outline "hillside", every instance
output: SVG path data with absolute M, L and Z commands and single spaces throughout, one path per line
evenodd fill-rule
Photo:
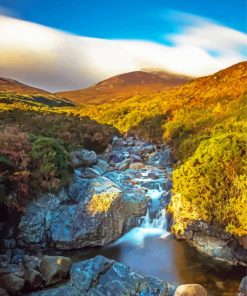
M 43 90 L 29 86 L 12 79 L 0 77 L 0 102 L 4 102 L 6 103 L 10 101 L 15 101 L 19 102 L 22 101 L 26 102 L 30 104 L 43 104 L 51 106 L 72 106 L 73 104 L 72 102 L 62 97 L 55 95 Z
M 247 234 L 247 221 L 246 217 L 247 205 L 247 149 L 247 62 L 242 62 L 209 76 L 196 79 L 179 87 L 167 89 L 163 92 L 147 95 L 137 95 L 123 102 L 103 104 L 99 106 L 93 106 L 85 105 L 78 108 L 78 114 L 87 115 L 101 123 L 112 125 L 124 133 L 131 134 L 157 142 L 164 140 L 172 145 L 177 164 L 173 174 L 174 194 L 170 208 L 174 216 L 174 224 L 173 228 L 176 233 L 183 233 L 192 222 L 202 219 L 208 223 L 216 223 L 231 233 L 239 236 Z
M 142 94 L 148 94 L 161 91 L 168 87 L 171 87 L 183 84 L 189 81 L 189 78 L 181 76 L 160 71 L 154 72 L 136 71 L 115 76 L 100 82 L 88 88 L 58 93 L 58 95 L 65 97 L 78 104 L 84 103 L 91 104 L 100 104 L 110 102 L 117 102 L 125 100 L 133 96 Z

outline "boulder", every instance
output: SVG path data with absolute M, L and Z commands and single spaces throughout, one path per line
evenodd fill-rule
M 59 249 L 76 249 L 88 246 L 103 246 L 119 238 L 125 230 L 137 225 L 137 221 L 139 217 L 145 215 L 147 206 L 147 202 L 144 194 L 139 194 L 137 199 L 136 193 L 127 199 L 124 197 L 123 190 L 115 183 L 105 177 L 102 176 L 88 180 L 76 177 L 77 182 L 73 181 L 73 187 L 68 190 L 69 198 L 67 202 L 63 202 L 57 197 L 53 195 L 53 202 L 48 198 L 35 201 L 28 206 L 25 214 L 22 218 L 19 226 L 18 243 L 25 247 L 50 246 Z
M 81 149 L 83 150 L 79 150 L 71 152 L 69 156 L 71 164 L 74 168 L 83 167 L 87 167 L 89 166 L 97 163 L 97 155 L 94 151 L 90 151 L 86 149 Z
M 99 295 L 144 295 L 165 296 L 169 296 L 173 294 L 173 287 L 169 284 L 154 277 L 142 275 L 134 271 L 129 267 L 125 265 L 101 256 L 98 256 L 92 259 L 83 261 L 73 264 L 70 271 L 70 281 L 62 286 L 52 289 L 32 293 L 31 296 L 48 296 L 63 295 L 78 296 L 82 295 L 86 296 Z
M 24 274 L 24 278 L 29 289 L 34 290 L 39 288 L 42 287 L 45 282 L 45 280 L 41 273 L 36 270 L 32 269 L 27 269 Z
M 205 288 L 202 286 L 198 284 L 185 284 L 187 285 L 182 285 L 178 286 L 175 292 L 174 296 L 207 296 L 207 292 Z
M 44 256 L 41 261 L 40 270 L 40 271 L 46 282 L 45 285 L 48 286 L 58 282 L 67 277 L 71 266 L 71 262 L 70 258 L 61 256 Z
M 23 289 L 25 281 L 24 279 L 14 274 L 10 273 L 10 274 L 5 275 L 1 278 L 0 283 L 2 288 L 4 288 L 7 292 L 12 293 L 14 294 L 19 292 Z

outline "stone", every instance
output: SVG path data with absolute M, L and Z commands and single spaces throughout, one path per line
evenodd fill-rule
M 156 152 L 153 153 L 147 162 L 148 166 L 149 165 L 160 167 L 164 167 L 167 166 L 171 163 L 172 153 L 170 148 L 166 148 L 164 151 Z
M 85 170 L 84 174 L 85 178 L 90 178 L 90 179 L 98 177 L 101 175 L 97 170 L 93 168 L 87 167 Z
M 178 286 L 175 292 L 174 296 L 207 296 L 207 292 L 205 288 L 202 286 L 198 284 L 184 284 L 186 285 L 182 285 Z
M 23 289 L 25 281 L 24 279 L 20 277 L 15 275 L 16 274 L 9 273 L 11 274 L 4 275 L 1 279 L 0 281 L 1 285 L 7 292 L 12 293 L 17 293 L 21 291 Z
M 39 288 L 43 286 L 45 282 L 45 280 L 41 273 L 36 270 L 32 269 L 27 269 L 24 274 L 24 278 L 29 289 L 34 290 Z
M 129 267 L 125 265 L 101 256 L 96 256 L 95 258 L 79 262 L 72 265 L 70 272 L 70 281 L 67 283 L 59 287 L 42 291 L 35 292 L 30 295 L 35 296 L 48 296 L 63 295 L 78 296 L 82 295 L 86 296 L 101 295 L 143 295 L 166 296 L 172 295 L 174 288 L 168 283 L 160 280 L 154 277 L 142 275 L 134 271 Z
M 26 255 L 24 255 L 23 260 L 23 262 L 22 262 L 25 268 L 26 267 L 27 269 L 31 269 L 38 270 L 40 266 L 40 259 L 37 257 Z
M 239 292 L 243 294 L 243 296 L 246 296 L 247 294 L 247 277 L 246 275 L 243 279 L 242 277 L 241 283 L 240 281 Z
M 1 288 L 0 289 L 0 296 L 8 296 L 8 293 L 6 292 L 7 291 Z
M 146 166 L 141 162 L 133 162 L 135 163 L 132 163 L 129 165 L 129 169 L 136 170 L 138 170 L 143 168 Z
M 41 261 L 40 270 L 40 272 L 44 278 L 46 282 L 45 285 L 48 286 L 58 282 L 67 277 L 71 266 L 71 262 L 70 258 L 62 256 L 44 256 Z
M 71 152 L 69 156 L 71 164 L 74 168 L 83 167 L 87 167 L 89 166 L 97 163 L 97 155 L 94 151 L 90 151 L 86 149 L 83 149 L 79 150 Z

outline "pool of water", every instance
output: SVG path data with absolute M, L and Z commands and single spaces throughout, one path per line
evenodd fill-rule
M 70 252 L 66 252 L 66 256 L 70 256 L 73 262 L 88 259 L 100 255 L 110 258 L 125 264 L 145 275 L 151 275 L 170 282 L 176 285 L 190 283 L 200 283 L 206 288 L 210 296 L 235 296 L 241 279 L 245 274 L 245 268 L 241 267 L 232 267 L 214 260 L 200 253 L 194 248 L 189 245 L 184 241 L 178 241 L 171 235 L 165 231 L 162 233 L 157 229 L 134 228 L 115 243 L 103 248 L 92 248 L 87 250 Z

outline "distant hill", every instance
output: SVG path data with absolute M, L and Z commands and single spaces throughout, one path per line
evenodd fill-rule
M 172 87 L 180 85 L 185 83 L 190 80 L 188 77 L 171 74 L 161 71 L 153 72 L 153 73 L 146 71 L 139 71 L 131 72 L 115 76 L 100 82 L 88 88 L 69 91 L 61 92 L 57 93 L 57 94 L 67 98 L 74 102 L 78 104 L 84 103 L 89 104 L 100 104 L 109 102 L 122 101 L 136 95 L 140 95 L 148 94 L 161 91 L 168 87 Z
M 59 96 L 40 89 L 29 86 L 12 79 L 0 77 L 0 102 L 6 103 L 9 101 L 14 101 L 14 100 L 32 104 L 42 104 L 56 107 L 70 106 L 74 105 L 72 102 L 66 99 Z

